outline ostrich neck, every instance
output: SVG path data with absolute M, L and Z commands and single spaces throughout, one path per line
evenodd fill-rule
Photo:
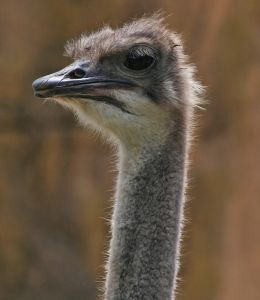
M 173 299 L 173 294 L 178 266 L 179 239 L 181 227 L 185 173 L 185 160 L 186 138 L 184 129 L 177 128 L 168 135 L 166 142 L 157 144 L 156 147 L 146 145 L 139 151 L 133 154 L 131 149 L 121 150 L 119 176 L 117 186 L 117 191 L 112 221 L 112 236 L 110 247 L 106 285 L 106 300 L 127 300 L 131 299 L 164 300 Z

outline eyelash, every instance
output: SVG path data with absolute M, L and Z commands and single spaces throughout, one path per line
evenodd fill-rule
M 149 56 L 154 57 L 153 53 L 152 52 L 151 50 L 146 47 L 137 47 L 139 48 L 132 49 L 132 52 L 130 49 L 129 53 L 131 53 L 131 56 L 135 58 L 136 57 L 145 56 Z

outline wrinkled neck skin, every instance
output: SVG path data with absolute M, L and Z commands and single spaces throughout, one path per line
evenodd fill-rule
M 179 121 L 167 128 L 165 136 L 151 143 L 146 143 L 135 148 L 123 143 L 120 144 L 120 160 L 119 173 L 111 228 L 112 232 L 107 269 L 105 300 L 128 300 L 132 299 L 149 300 L 173 300 L 178 264 L 179 243 L 181 230 L 184 191 L 186 172 L 185 167 L 187 137 L 184 116 Z

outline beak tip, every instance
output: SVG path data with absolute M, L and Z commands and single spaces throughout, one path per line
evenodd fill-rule
M 42 78 L 39 78 L 35 80 L 32 83 L 32 88 L 34 92 L 34 96 L 41 98 L 44 98 L 45 97 L 44 92 L 44 87 L 43 89 L 44 81 Z
M 35 93 L 37 92 L 38 89 L 39 91 L 39 88 L 42 84 L 42 79 L 40 78 L 37 79 L 32 82 L 32 87 Z

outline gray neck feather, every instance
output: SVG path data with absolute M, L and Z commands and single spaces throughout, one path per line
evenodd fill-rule
M 174 291 L 178 266 L 179 241 L 181 232 L 183 201 L 185 180 L 186 142 L 186 129 L 181 125 L 170 133 L 164 143 L 154 146 L 144 146 L 138 154 L 132 155 L 131 150 L 121 151 L 120 160 L 120 167 L 114 211 L 112 221 L 112 237 L 110 246 L 106 285 L 105 300 L 123 300 L 136 299 L 149 300 L 153 299 L 164 300 L 174 299 Z

